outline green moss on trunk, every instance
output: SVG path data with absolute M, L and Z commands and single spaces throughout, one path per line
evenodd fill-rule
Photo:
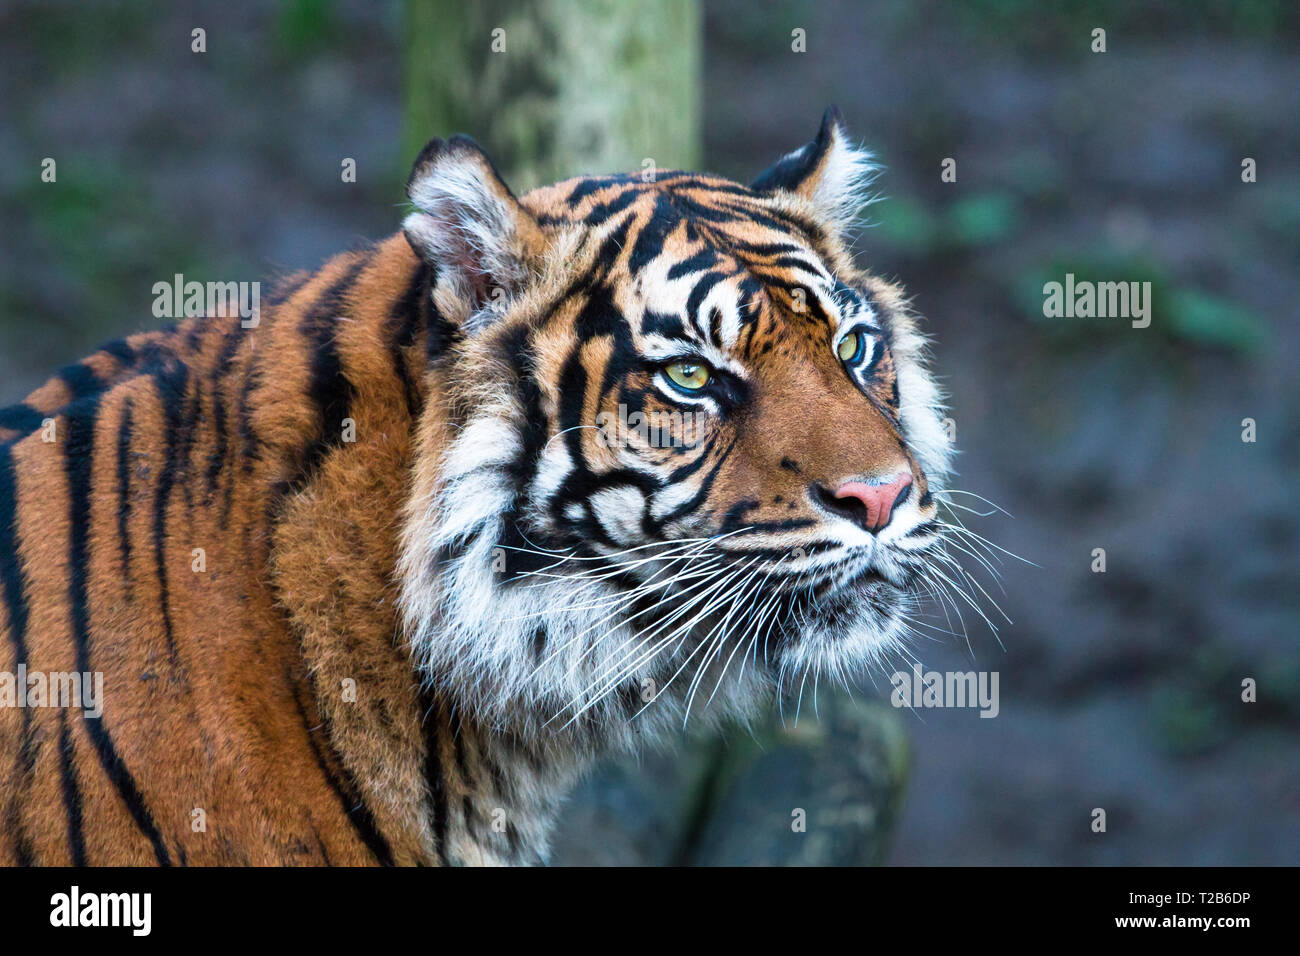
M 700 161 L 701 22 L 697 0 L 545 0 L 531 5 L 495 0 L 468 5 L 448 0 L 407 0 L 405 25 L 406 151 L 412 157 L 429 137 L 465 132 L 478 139 L 517 192 L 577 174 L 641 170 L 649 160 L 658 168 L 694 168 Z

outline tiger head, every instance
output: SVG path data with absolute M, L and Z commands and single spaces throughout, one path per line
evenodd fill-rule
M 408 185 L 407 240 L 436 275 L 430 296 L 453 335 L 429 372 L 433 398 L 421 419 L 415 479 L 405 521 L 399 575 L 407 634 L 429 677 L 494 724 L 533 732 L 625 737 L 690 716 L 749 709 L 773 685 L 790 688 L 810 677 L 849 679 L 898 648 L 941 535 L 936 498 L 951 453 L 921 336 L 898 287 L 855 269 L 846 244 L 875 167 L 849 140 L 832 109 L 815 140 L 781 159 L 747 187 L 710 175 L 665 171 L 574 179 L 515 198 L 480 149 L 466 137 L 432 141 L 418 159 Z

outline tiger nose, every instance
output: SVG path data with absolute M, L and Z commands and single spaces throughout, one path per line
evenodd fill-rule
M 868 532 L 878 533 L 888 525 L 894 509 L 903 503 L 910 492 L 912 481 L 911 473 L 903 472 L 896 475 L 893 480 L 883 484 L 871 484 L 860 481 L 845 481 L 832 492 L 819 485 L 813 485 L 814 499 L 826 509 L 853 522 Z

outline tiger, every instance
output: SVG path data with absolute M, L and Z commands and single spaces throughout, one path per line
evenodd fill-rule
M 399 232 L 279 281 L 252 323 L 222 308 L 118 340 L 65 368 L 0 416 L 0 684 L 0 856 L 7 865 L 501 865 L 546 863 L 557 815 L 568 792 L 598 759 L 670 744 L 682 727 L 748 720 L 810 680 L 855 681 L 899 647 L 946 532 L 938 512 L 952 452 L 925 334 L 900 287 L 855 266 L 850 244 L 879 168 L 832 107 L 815 137 L 744 186 L 716 175 L 668 170 L 575 178 L 516 196 L 481 147 L 466 135 L 432 139 L 413 163 Z M 103 690 L 93 703 L 63 700 L 78 675 Z

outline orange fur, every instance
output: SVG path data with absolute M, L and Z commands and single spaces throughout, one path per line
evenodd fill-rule
M 701 248 L 760 247 L 786 235 L 873 296 L 900 324 L 908 322 L 898 290 L 856 271 L 833 229 L 819 227 L 809 188 L 758 197 L 720 179 L 667 174 L 669 186 L 614 179 L 573 200 L 575 180 L 516 199 L 463 141 L 422 154 L 421 176 L 450 156 L 467 157 L 488 185 L 482 215 L 515 223 L 507 249 L 517 267 L 514 312 L 469 337 L 464 329 L 491 276 L 442 268 L 415 250 L 428 242 L 453 260 L 473 255 L 477 240 L 416 216 L 401 233 L 371 248 L 339 255 L 313 274 L 290 277 L 251 330 L 232 315 L 183 320 L 170 329 L 131 336 L 66 369 L 0 417 L 0 671 L 102 673 L 104 712 L 97 720 L 74 708 L 0 708 L 0 862 L 12 864 L 426 864 L 540 860 L 547 814 L 594 744 L 592 721 L 551 737 L 484 713 L 426 672 L 402 639 L 403 537 L 421 534 L 419 506 L 443 490 L 442 458 L 471 413 L 495 400 L 512 375 L 510 343 L 525 340 L 551 440 L 571 359 L 583 370 L 582 418 L 592 420 L 616 407 L 617 393 L 599 384 L 614 358 L 612 339 L 577 332 L 594 276 L 613 287 L 619 308 L 636 309 L 642 281 L 627 260 L 664 200 L 742 211 L 743 225 L 673 228 L 655 254 L 680 263 Z M 753 494 L 757 516 L 786 521 L 810 480 L 837 480 L 870 464 L 906 463 L 924 492 L 926 475 L 904 439 L 887 390 L 866 396 L 846 380 L 821 327 L 801 316 L 779 283 L 761 291 L 761 319 L 749 340 L 757 384 L 752 406 L 706 454 L 719 473 L 703 511 L 716 518 Z M 731 275 L 781 273 L 780 252 L 723 256 Z M 591 462 L 612 469 L 617 456 L 589 434 L 578 437 Z M 594 211 L 618 201 L 627 213 L 586 230 Z M 648 388 L 647 409 L 669 407 Z M 832 161 L 823 155 L 812 168 L 819 177 Z

